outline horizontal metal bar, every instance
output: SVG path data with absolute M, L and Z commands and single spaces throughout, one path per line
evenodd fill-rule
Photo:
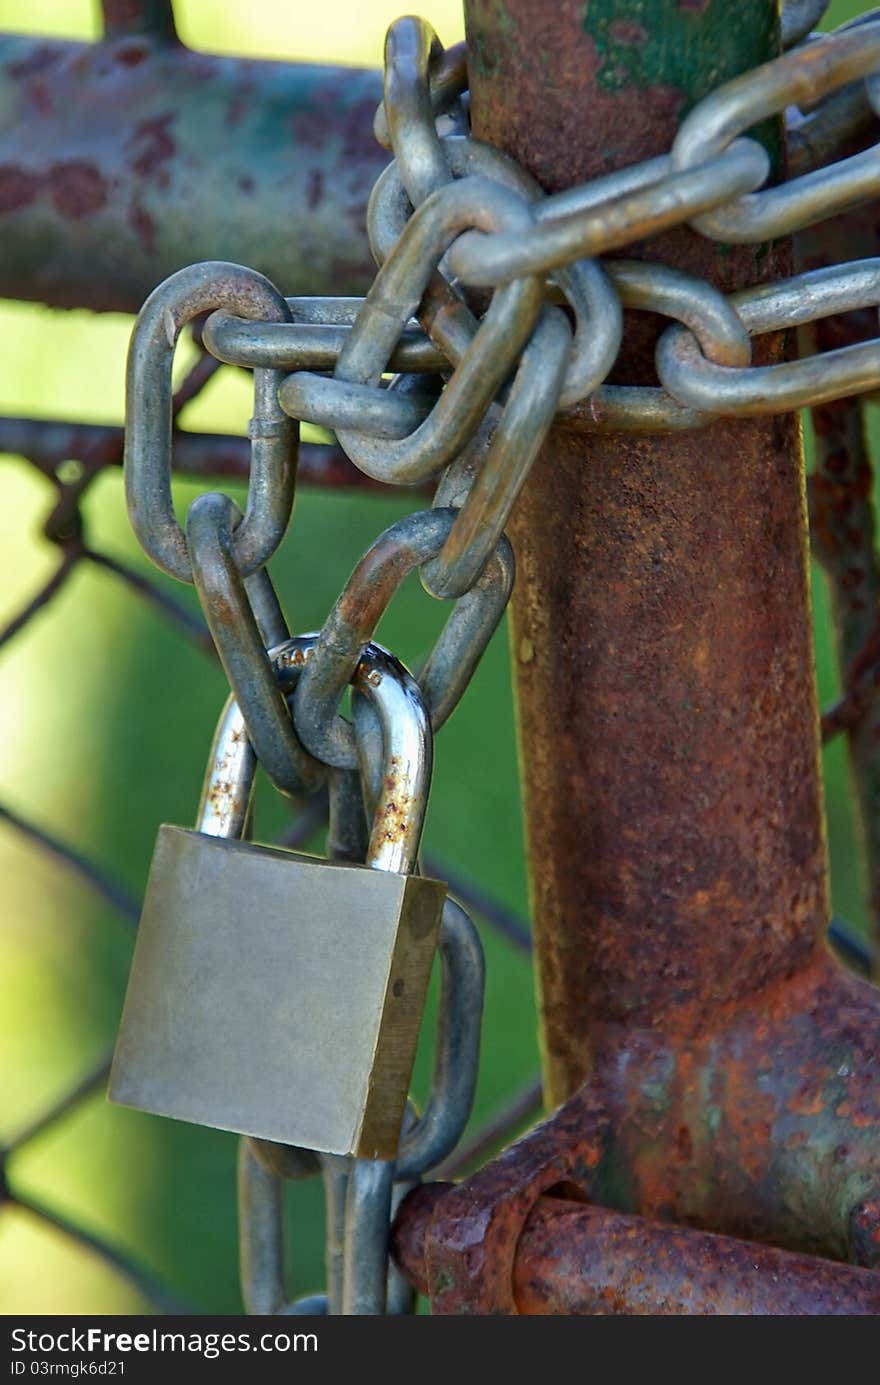
M 725 1315 L 874 1315 L 880 1312 L 880 1278 L 873 1272 L 830 1261 L 556 1199 L 542 1199 L 527 1222 L 519 1244 L 514 1279 L 516 1301 L 522 1314 Z
M 880 1274 L 817 1257 L 622 1213 L 552 1193 L 537 1199 L 517 1243 L 513 1263 L 513 1288 L 517 1311 L 523 1315 L 871 1315 L 880 1313 Z M 426 1277 L 426 1256 L 433 1218 L 442 1217 L 444 1184 L 429 1184 L 415 1190 L 402 1202 L 391 1239 L 396 1260 L 409 1282 L 425 1294 L 431 1290 Z
M 382 95 L 381 74 L 372 71 L 260 61 L 199 53 L 116 26 L 116 36 L 94 45 L 23 35 L 0 34 L 0 296 L 102 310 L 137 311 L 151 288 L 176 269 L 198 260 L 223 259 L 251 265 L 266 274 L 287 294 L 363 293 L 374 273 L 365 232 L 365 206 L 370 187 L 389 156 L 372 138 L 373 115 Z
M 49 477 L 54 477 L 60 464 L 70 459 L 102 465 L 121 465 L 124 430 L 119 426 L 11 416 L 0 418 L 0 452 L 23 457 Z M 250 444 L 247 438 L 226 434 L 197 433 L 178 430 L 173 437 L 174 471 L 188 476 L 247 480 L 250 467 Z M 337 446 L 304 442 L 300 444 L 298 475 L 300 485 L 320 487 L 362 489 L 387 492 L 388 488 L 359 471 Z

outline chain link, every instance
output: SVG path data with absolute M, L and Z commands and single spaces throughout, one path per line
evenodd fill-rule
M 751 337 L 880 303 L 880 260 L 857 261 L 726 296 L 709 283 L 660 264 L 599 258 L 684 223 L 724 243 L 763 241 L 805 228 L 880 192 L 877 146 L 828 163 L 880 105 L 880 20 L 874 14 L 827 37 L 810 34 L 826 6 L 819 0 L 791 0 L 782 11 L 783 56 L 724 85 L 687 115 L 668 153 L 549 197 L 517 162 L 469 134 L 465 46 L 445 51 L 430 25 L 410 17 L 393 24 L 386 39 L 384 99 L 373 128 L 395 157 L 376 183 L 368 209 L 368 233 L 379 271 L 365 299 L 286 299 L 258 273 L 214 263 L 182 270 L 151 294 L 137 322 L 129 358 L 126 475 L 131 520 L 146 551 L 163 570 L 195 585 L 235 698 L 222 719 L 199 824 L 210 833 L 246 828 L 248 805 L 234 787 L 250 780 L 256 755 L 277 788 L 288 795 L 329 788 L 332 854 L 361 860 L 366 852 L 364 807 L 383 793 L 381 765 L 398 732 L 363 695 L 364 659 L 385 670 L 391 657 L 372 643 L 378 623 L 404 577 L 416 570 L 430 595 L 457 603 L 415 683 L 402 671 L 400 685 L 424 718 L 426 744 L 455 708 L 506 608 L 515 569 L 503 528 L 552 422 L 558 414 L 592 428 L 654 432 L 703 426 L 714 417 L 778 412 L 880 387 L 880 341 L 862 342 L 798 361 L 752 366 Z M 440 941 L 441 997 L 432 1091 L 425 1112 L 405 1122 L 396 1163 L 332 1158 L 246 1139 L 241 1154 L 242 1272 L 249 1312 L 411 1312 L 412 1295 L 387 1267 L 388 1218 L 404 1190 L 447 1156 L 461 1135 L 474 1098 L 483 979 L 481 948 L 468 917 L 450 899 L 444 911 Z M 373 479 L 403 485 L 437 480 L 434 508 L 407 516 L 380 535 L 358 564 L 318 635 L 291 640 L 265 567 L 288 527 L 294 495 L 296 425 L 300 420 L 331 428 L 354 463 Z M 254 371 L 251 481 L 244 515 L 223 495 L 200 496 L 181 530 L 171 501 L 171 374 L 176 340 L 184 324 L 207 313 L 201 340 L 216 359 Z M 290 1304 L 284 1287 L 282 1223 L 283 1183 L 321 1170 L 327 1201 L 327 1294 Z M 657 385 L 607 383 L 621 348 L 624 307 L 672 318 L 656 346 Z M 768 189 L 769 154 L 745 131 L 786 111 L 795 177 Z M 420 817 L 405 848 L 370 844 L 386 869 L 402 869 L 421 831 Z M 340 700 L 354 679 L 351 722 L 339 715 Z
M 740 368 L 715 365 L 705 357 L 694 334 L 683 327 L 672 327 L 659 339 L 656 355 L 657 370 L 667 389 L 691 407 L 742 416 L 795 409 L 805 405 L 814 405 L 876 388 L 880 378 L 880 339 L 846 346 L 815 356 L 768 366 Z M 730 302 L 751 336 L 791 327 L 861 308 L 880 305 L 880 259 L 869 259 L 807 272 L 784 282 L 752 288 L 731 295 Z
M 808 106 L 850 82 L 869 76 L 880 64 L 880 22 L 838 32 L 794 51 L 735 79 L 699 103 L 683 122 L 672 147 L 672 166 L 677 169 L 690 168 L 720 154 L 738 134 L 765 119 L 781 115 L 789 105 Z M 741 197 L 731 205 L 691 219 L 695 228 L 711 238 L 725 242 L 758 242 L 790 234 L 877 195 L 879 148 L 874 147 L 770 189 Z
M 353 727 L 336 715 L 341 695 L 350 682 L 365 644 L 369 643 L 396 590 L 405 578 L 439 553 L 456 521 L 457 512 L 449 508 L 414 513 L 395 523 L 378 538 L 358 564 L 322 628 L 314 655 L 303 672 L 294 701 L 297 731 L 304 745 L 325 764 L 354 769 L 359 763 Z M 515 561 L 507 539 L 500 541 L 479 580 L 456 605 L 436 645 L 421 672 L 419 680 L 435 732 L 455 708 L 505 610 L 513 584 Z
M 160 569 L 186 583 L 194 580 L 186 540 L 176 519 L 171 494 L 172 424 L 172 368 L 176 343 L 183 327 L 201 314 L 222 307 L 248 318 L 285 322 L 291 316 L 286 301 L 262 274 L 236 265 L 214 262 L 184 268 L 162 283 L 149 297 L 138 317 L 132 337 L 127 364 L 125 465 L 126 495 L 131 523 L 141 545 Z M 281 377 L 279 370 L 261 367 L 254 372 L 254 416 L 248 429 L 251 440 L 251 473 L 246 511 L 233 540 L 237 570 L 246 578 L 265 565 L 282 541 L 290 520 L 294 496 L 296 427 L 279 407 L 277 395 Z

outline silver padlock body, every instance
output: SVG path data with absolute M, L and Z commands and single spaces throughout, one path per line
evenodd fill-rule
M 156 843 L 110 1080 L 110 1097 L 115 1102 L 165 1116 L 337 1154 L 386 1159 L 396 1151 L 446 891 L 440 882 L 299 856 L 295 853 L 162 825 Z

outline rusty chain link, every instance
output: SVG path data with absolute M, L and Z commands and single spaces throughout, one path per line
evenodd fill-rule
M 377 793 L 377 739 L 394 735 L 356 695 L 350 723 L 339 714 L 340 701 L 365 657 L 388 658 L 371 640 L 400 581 L 416 569 L 430 594 L 458 603 L 413 689 L 430 736 L 453 711 L 506 607 L 513 580 L 513 555 L 502 531 L 556 413 L 576 408 L 594 427 L 648 431 L 697 427 L 720 415 L 772 413 L 871 391 L 880 386 L 880 340 L 850 345 L 798 361 L 751 366 L 751 336 L 880 303 L 880 261 L 863 259 L 726 296 L 709 284 L 661 265 L 598 259 L 682 223 L 723 242 L 761 241 L 802 229 L 880 192 L 876 148 L 815 168 L 806 157 L 794 178 L 765 190 L 770 157 L 745 131 L 793 105 L 811 109 L 858 82 L 863 105 L 880 97 L 880 18 L 800 43 L 825 6 L 807 1 L 786 9 L 785 55 L 734 80 L 703 100 L 683 122 L 669 154 L 548 197 L 514 161 L 468 134 L 465 49 L 444 50 L 429 24 L 409 17 L 393 25 L 387 38 L 384 100 L 374 130 L 395 156 L 370 198 L 369 233 L 379 271 L 365 299 L 286 299 L 260 275 L 233 265 L 207 264 L 183 269 L 154 291 L 138 318 L 129 355 L 126 485 L 132 523 L 145 550 L 165 572 L 195 585 L 237 704 L 221 719 L 224 786 L 238 782 L 224 737 L 237 726 L 241 767 L 255 754 L 281 792 L 300 795 L 328 784 L 336 840 L 358 844 L 364 802 Z M 444 984 L 434 1086 L 426 1112 L 403 1131 L 397 1163 L 299 1155 L 244 1141 L 241 1166 L 243 1279 L 250 1312 L 410 1312 L 412 1299 L 388 1274 L 387 1237 L 394 1197 L 450 1153 L 470 1112 L 476 1069 L 483 961 L 469 919 L 449 902 L 440 945 Z M 293 507 L 295 432 L 298 421 L 330 427 L 357 468 L 376 480 L 407 486 L 438 478 L 435 507 L 400 520 L 370 546 L 318 634 L 292 642 L 264 567 L 284 537 Z M 171 502 L 171 372 L 176 338 L 185 323 L 209 311 L 202 341 L 216 359 L 254 370 L 250 489 L 244 516 L 222 495 L 201 495 L 180 529 Z M 326 1297 L 289 1304 L 284 1287 L 281 1230 L 282 1180 L 315 1171 L 320 1163 L 328 1192 L 328 1290 Z M 607 384 L 620 347 L 625 306 L 672 318 L 658 345 L 656 386 Z M 203 830 L 212 830 L 217 808 L 204 807 Z

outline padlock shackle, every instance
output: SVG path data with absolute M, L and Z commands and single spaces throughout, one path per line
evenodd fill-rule
M 365 648 L 351 684 L 375 708 L 382 731 L 384 770 L 373 812 L 366 864 L 377 870 L 408 874 L 416 868 L 430 786 L 433 763 L 433 739 L 430 718 L 418 684 L 398 660 L 379 645 L 371 644 Z
M 374 708 L 382 736 L 383 768 L 372 823 L 366 864 L 376 869 L 407 875 L 415 868 L 424 822 L 433 762 L 433 740 L 430 721 L 419 687 L 403 665 L 379 644 L 366 646 L 351 684 Z M 257 759 L 247 735 L 244 718 L 234 697 L 227 699 L 215 732 L 197 816 L 196 828 L 206 835 L 235 838 L 244 834 L 253 791 Z M 301 672 L 317 643 L 316 634 L 290 639 L 269 652 L 283 693 L 293 695 Z
M 225 703 L 214 734 L 195 824 L 197 830 L 207 835 L 232 839 L 244 837 L 255 781 L 257 758 L 246 732 L 243 715 L 235 698 L 231 695 Z

